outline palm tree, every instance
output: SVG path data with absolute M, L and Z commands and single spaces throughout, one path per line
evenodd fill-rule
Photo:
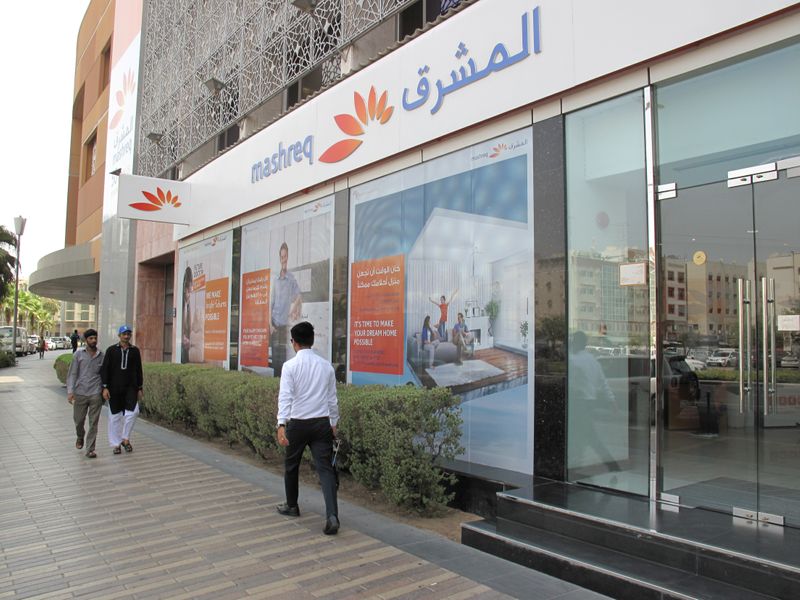
M 16 264 L 15 252 L 16 252 L 16 235 L 3 226 L 0 226 L 0 290 L 8 291 L 8 284 L 14 284 L 14 271 Z M 14 249 L 14 255 L 10 252 Z
M 3 325 L 10 325 L 13 319 L 14 287 L 12 284 L 7 284 L 0 292 L 0 312 L 3 319 Z

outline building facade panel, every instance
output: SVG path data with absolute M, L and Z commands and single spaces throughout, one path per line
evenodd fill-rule
M 404 3 L 323 3 L 310 21 L 286 3 L 148 3 L 145 16 L 142 126 L 137 129 L 139 172 L 176 178 L 190 162 L 194 223 L 173 229 L 180 248 L 173 256 L 162 227 L 137 226 L 136 320 L 151 355 L 276 375 L 289 356 L 285 329 L 297 320 L 312 319 L 321 331 L 319 352 L 331 360 L 341 381 L 448 388 L 462 399 L 465 453 L 448 467 L 468 476 L 521 487 L 542 478 L 619 495 L 728 513 L 770 505 L 791 528 L 800 526 L 795 465 L 779 452 L 796 415 L 797 383 L 781 359 L 800 354 L 800 277 L 796 195 L 796 167 L 781 161 L 800 155 L 800 122 L 792 100 L 800 96 L 800 39 L 790 26 L 800 14 L 792 2 L 732 2 L 723 14 L 704 8 L 683 28 L 690 1 L 667 7 L 625 1 L 623 19 L 600 3 L 476 1 L 257 131 L 256 106 L 282 93 L 281 111 L 302 95 L 336 48 L 344 62 L 363 20 L 373 25 L 410 8 Z M 170 299 L 169 282 L 174 280 L 175 327 L 155 297 Z M 466 321 L 472 338 L 461 339 L 454 325 Z M 780 490 L 781 502 L 758 494 L 766 488 Z M 158 324 L 172 333 L 170 343 L 157 339 Z M 764 170 L 738 176 L 731 171 L 758 165 Z M 245 120 L 232 139 L 225 128 Z M 765 465 L 759 447 L 776 459 Z M 664 25 L 650 36 L 654 20 Z

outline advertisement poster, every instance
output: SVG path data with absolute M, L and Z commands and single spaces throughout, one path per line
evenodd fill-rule
M 177 316 L 178 348 L 177 361 L 181 363 L 207 363 L 228 368 L 230 305 L 231 233 L 224 233 L 179 250 L 178 281 L 182 296 Z
M 256 271 L 243 274 L 241 284 L 241 302 L 240 306 L 241 314 L 240 337 L 240 363 L 260 367 L 268 367 L 268 360 L 270 312 L 269 302 L 270 298 L 270 269 L 261 269 Z
M 350 359 L 351 369 L 366 372 L 398 374 L 403 374 L 403 329 L 405 280 L 404 273 L 404 256 L 400 255 L 354 263 L 351 272 L 350 345 Z
M 534 340 L 533 288 L 532 167 L 532 135 L 524 129 L 358 186 L 351 191 L 349 342 L 348 380 L 355 384 L 415 385 L 428 388 L 446 387 L 462 399 L 464 461 L 532 474 L 533 396 L 528 374 L 532 367 Z
M 294 356 L 290 332 L 292 326 L 301 321 L 310 321 L 315 329 L 314 351 L 330 360 L 331 350 L 331 312 L 330 307 L 332 272 L 331 267 L 332 245 L 332 217 L 333 197 L 327 197 L 243 226 L 241 250 L 241 312 L 239 368 L 268 376 L 279 376 L 284 363 Z

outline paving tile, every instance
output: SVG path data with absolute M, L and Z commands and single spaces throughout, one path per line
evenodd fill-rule
M 474 551 L 339 500 L 345 526 L 335 538 L 322 535 L 324 509 L 318 486 L 302 487 L 303 517 L 294 520 L 278 515 L 273 508 L 283 500 L 283 479 L 198 442 L 141 420 L 133 436 L 134 453 L 112 456 L 106 438 L 106 411 L 101 416 L 97 461 L 88 461 L 75 449 L 70 407 L 64 401 L 64 389 L 53 380 L 52 361 L 21 361 L 15 372 L 22 382 L 0 384 L 0 389 L 12 389 L 14 394 L 0 394 L 0 586 L 0 598 L 33 597 L 52 600 L 74 598 L 113 600 L 266 598 L 285 597 L 294 600 L 318 600 L 324 598 L 504 597 L 489 581 L 475 582 L 464 567 L 476 560 Z M 570 594 L 580 590 L 573 586 L 561 589 Z M 515 577 L 513 570 L 501 570 L 503 576 Z M 448 562 L 460 571 L 446 569 Z

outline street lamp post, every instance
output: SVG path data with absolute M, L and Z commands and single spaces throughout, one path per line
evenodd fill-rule
M 19 277 L 20 251 L 21 237 L 24 232 L 26 221 L 22 216 L 17 216 L 14 220 L 16 236 L 16 262 L 15 285 L 14 305 L 13 324 L 12 347 L 12 351 L 15 357 L 15 365 L 16 363 L 16 349 L 17 333 L 18 311 Z

